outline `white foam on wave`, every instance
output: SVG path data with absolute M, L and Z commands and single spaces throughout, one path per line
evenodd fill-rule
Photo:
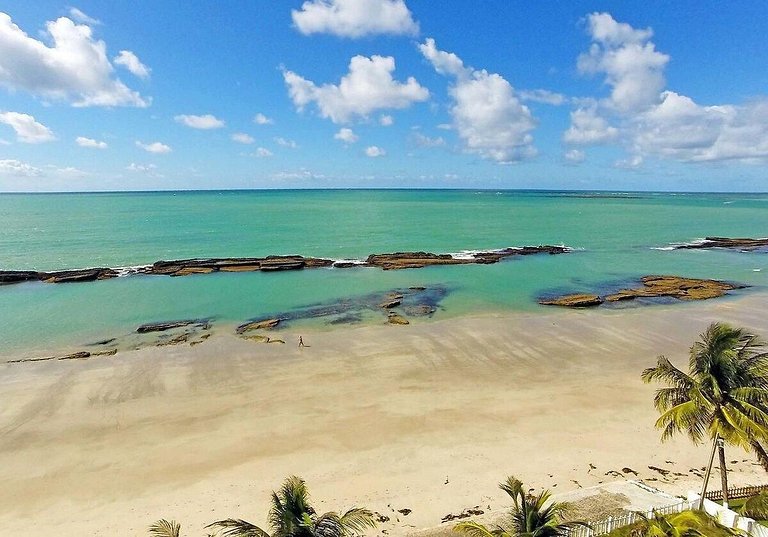
M 117 273 L 118 277 L 123 277 L 128 276 L 147 271 L 153 265 L 136 265 L 134 266 L 115 267 L 113 270 Z
M 688 246 L 696 246 L 704 244 L 707 242 L 707 238 L 699 238 L 693 240 L 689 242 L 677 243 L 670 243 L 666 246 L 652 247 L 649 248 L 653 250 L 668 251 L 677 249 L 681 247 Z
M 362 259 L 349 259 L 344 258 L 340 259 L 333 259 L 333 264 L 332 266 L 338 263 L 347 263 L 357 265 L 362 265 L 366 263 L 366 261 Z

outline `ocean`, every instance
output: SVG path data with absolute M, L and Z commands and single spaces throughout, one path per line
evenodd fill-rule
M 273 273 L 220 273 L 179 277 L 138 275 L 94 282 L 64 284 L 26 283 L 0 287 L 0 355 L 28 354 L 128 334 L 142 323 L 176 319 L 209 318 L 222 327 L 320 304 L 332 304 L 354 297 L 417 286 L 437 287 L 446 293 L 434 315 L 416 322 L 494 311 L 549 311 L 536 303 L 539 297 L 552 294 L 620 288 L 648 273 L 731 280 L 762 290 L 768 282 L 768 254 L 717 250 L 672 250 L 670 246 L 711 236 L 768 237 L 768 194 L 723 194 L 433 190 L 272 190 L 123 193 L 0 194 L 0 270 L 49 270 L 92 267 L 133 267 L 164 259 L 281 255 L 296 254 L 342 260 L 365 259 L 369 254 L 408 251 L 451 253 L 530 245 L 564 245 L 574 249 L 573 253 L 512 258 L 493 265 L 463 265 L 392 271 L 369 268 L 329 268 Z M 304 322 L 316 328 L 333 328 L 326 317 Z M 359 322 L 385 322 L 384 316 L 366 315 Z

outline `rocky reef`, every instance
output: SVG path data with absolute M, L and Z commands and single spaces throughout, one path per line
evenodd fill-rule
M 369 255 L 364 261 L 335 261 L 331 259 L 308 257 L 298 255 L 237 258 L 200 258 L 157 261 L 151 265 L 127 269 L 93 268 L 47 272 L 20 270 L 0 270 L 0 285 L 5 285 L 33 281 L 40 281 L 48 283 L 64 283 L 103 280 L 125 275 L 165 275 L 177 277 L 218 272 L 272 272 L 331 267 L 341 269 L 357 267 L 378 267 L 385 270 L 415 268 L 437 265 L 491 264 L 513 256 L 522 256 L 545 253 L 552 255 L 570 252 L 570 248 L 563 246 L 542 245 L 478 252 L 462 256 L 457 256 L 424 252 L 400 252 Z
M 706 237 L 703 241 L 675 246 L 674 249 L 707 249 L 716 248 L 733 249 L 743 251 L 752 251 L 760 249 L 768 249 L 768 238 L 738 238 L 716 237 Z
M 30 281 L 41 281 L 47 283 L 57 283 L 80 282 L 100 280 L 118 277 L 118 272 L 113 269 L 107 268 L 87 268 L 85 269 L 65 270 L 48 272 L 26 271 L 14 271 L 16 270 L 4 271 L 0 270 L 0 285 L 5 285 Z
M 385 270 L 416 268 L 422 268 L 427 266 L 438 265 L 485 264 L 493 264 L 509 257 L 546 253 L 552 255 L 566 253 L 571 250 L 564 246 L 556 246 L 544 245 L 542 246 L 528 246 L 520 248 L 507 248 L 500 250 L 473 253 L 466 256 L 457 257 L 449 254 L 438 254 L 423 252 L 402 252 L 383 254 L 371 254 L 363 265 L 379 267 Z
M 743 285 L 717 280 L 690 278 L 665 275 L 651 275 L 640 278 L 640 286 L 623 289 L 603 295 L 582 293 L 578 294 L 570 294 L 553 297 L 546 297 L 539 299 L 539 304 L 579 308 L 593 307 L 608 303 L 613 303 L 643 298 L 651 299 L 670 298 L 681 300 L 701 300 L 719 297 L 725 295 L 729 291 L 747 287 Z

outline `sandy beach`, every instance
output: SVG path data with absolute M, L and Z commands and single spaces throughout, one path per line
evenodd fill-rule
M 218 333 L 201 345 L 150 348 L 91 359 L 0 365 L 0 526 L 7 535 L 56 535 L 133 536 L 146 534 L 147 526 L 161 517 L 180 521 L 183 535 L 207 535 L 204 525 L 221 518 L 239 517 L 265 527 L 269 492 L 291 473 L 304 477 L 319 508 L 338 511 L 360 504 L 391 518 L 372 534 L 403 535 L 440 526 L 443 516 L 476 506 L 493 515 L 509 505 L 496 484 L 511 473 L 532 487 L 547 487 L 558 493 L 622 479 L 637 479 L 676 495 L 701 484 L 694 470 L 705 465 L 709 447 L 693 445 L 684 437 L 662 445 L 653 424 L 656 417 L 651 401 L 655 387 L 640 382 L 640 372 L 662 354 L 685 367 L 688 347 L 712 320 L 728 322 L 767 336 L 766 294 L 752 293 L 746 296 L 697 303 L 601 311 L 544 310 L 537 314 L 501 314 L 394 326 L 350 327 L 302 335 L 309 348 L 297 348 L 298 334 L 289 328 L 276 332 L 286 345 L 255 343 Z M 732 484 L 763 483 L 766 476 L 750 454 L 732 448 L 727 453 Z

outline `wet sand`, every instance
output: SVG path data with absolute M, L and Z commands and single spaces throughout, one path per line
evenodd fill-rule
M 768 336 L 767 294 L 752 295 L 688 304 L 602 311 L 543 310 L 538 314 L 503 314 L 395 326 L 385 325 L 301 333 L 309 348 L 297 348 L 299 334 L 289 328 L 273 333 L 287 344 L 254 343 L 218 333 L 200 345 L 151 348 L 88 359 L 0 365 L 0 525 L 7 534 L 133 536 L 146 534 L 146 527 L 160 517 L 181 521 L 183 535 L 206 535 L 205 523 L 234 516 L 265 526 L 270 492 L 290 473 L 304 477 L 320 510 L 341 510 L 360 504 L 391 518 L 372 534 L 402 535 L 440 525 L 443 516 L 476 506 L 494 514 L 509 504 L 496 483 L 512 473 L 532 487 L 547 487 L 560 492 L 631 477 L 675 494 L 700 485 L 697 473 L 707 460 L 708 446 L 694 446 L 684 437 L 661 445 L 651 401 L 655 387 L 642 384 L 639 373 L 662 353 L 684 368 L 689 346 L 712 320 L 730 322 Z M 740 484 L 765 482 L 764 473 L 750 454 L 730 447 L 731 483 Z

